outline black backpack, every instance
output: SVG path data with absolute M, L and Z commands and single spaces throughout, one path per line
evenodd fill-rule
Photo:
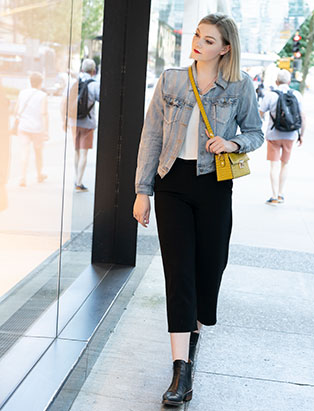
M 271 90 L 278 94 L 278 99 L 276 109 L 276 116 L 275 118 L 270 114 L 274 124 L 272 125 L 271 129 L 275 128 L 280 131 L 289 132 L 300 129 L 302 122 L 301 117 L 298 100 L 290 89 L 287 93 L 277 90 Z
M 76 81 L 71 88 L 69 98 L 69 117 L 79 119 L 83 119 L 87 117 L 91 118 L 90 112 L 95 104 L 95 101 L 88 107 L 88 85 L 92 82 L 96 80 L 90 79 L 84 81 L 80 78 L 77 83 Z

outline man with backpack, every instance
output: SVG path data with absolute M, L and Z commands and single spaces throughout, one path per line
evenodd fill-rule
M 93 141 L 94 131 L 97 126 L 95 107 L 95 102 L 99 100 L 100 87 L 99 82 L 94 79 L 96 72 L 96 65 L 93 59 L 85 59 L 82 64 L 79 80 L 72 85 L 70 90 L 68 111 L 69 115 L 69 124 L 72 128 L 75 150 L 75 188 L 77 192 L 81 192 L 88 191 L 87 187 L 83 185 L 82 181 L 86 166 L 88 150 L 93 148 Z
M 276 82 L 277 88 L 265 94 L 260 106 L 260 114 L 263 119 L 265 112 L 270 111 L 270 117 L 266 133 L 267 147 L 267 158 L 270 162 L 270 176 L 272 191 L 272 197 L 265 202 L 269 205 L 275 205 L 284 203 L 284 187 L 287 180 L 288 164 L 294 142 L 297 140 L 300 147 L 302 145 L 305 126 L 305 117 L 302 111 L 302 97 L 299 92 L 290 88 L 289 85 L 291 81 L 291 73 L 287 70 L 279 70 Z M 279 161 L 281 161 L 281 166 L 279 166 Z

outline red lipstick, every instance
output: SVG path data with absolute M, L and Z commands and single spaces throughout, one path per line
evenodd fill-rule
M 194 52 L 198 54 L 202 54 L 196 49 L 194 49 Z

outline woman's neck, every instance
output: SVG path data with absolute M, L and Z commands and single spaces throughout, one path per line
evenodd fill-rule
M 208 79 L 212 79 L 216 77 L 218 73 L 218 62 L 207 62 L 199 61 L 197 62 L 196 63 L 196 69 L 197 73 L 198 83 L 203 82 L 208 82 Z

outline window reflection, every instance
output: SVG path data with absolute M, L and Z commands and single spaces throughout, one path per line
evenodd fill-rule
M 20 176 L 19 187 L 27 187 L 27 177 L 30 159 L 30 150 L 33 149 L 35 163 L 37 182 L 42 183 L 49 177 L 43 171 L 43 151 L 45 142 L 49 140 L 48 104 L 47 93 L 42 90 L 43 80 L 43 75 L 39 72 L 32 72 L 29 77 L 30 86 L 20 91 L 17 100 L 13 115 L 14 119 L 11 131 L 18 137 L 21 149 L 20 170 Z
M 6 209 L 8 204 L 7 195 L 7 183 L 8 179 L 9 159 L 10 154 L 9 151 L 10 144 L 9 129 L 9 101 L 5 94 L 5 90 L 2 85 L 2 81 L 0 77 L 0 111 L 1 115 L 0 130 L 0 212 Z
M 83 77 L 81 64 L 84 58 L 94 58 L 99 63 L 103 2 L 95 1 L 97 5 L 98 24 L 94 37 L 90 27 L 82 29 L 82 10 L 91 11 L 82 0 L 51 0 L 36 2 L 29 0 L 0 0 L 0 201 L 0 332 L 13 332 L 21 335 L 57 298 L 58 275 L 61 276 L 60 287 L 61 293 L 70 285 L 90 262 L 96 151 L 96 134 L 99 93 L 99 79 L 96 75 L 97 64 L 91 76 L 96 80 L 90 88 L 97 98 L 92 110 L 94 124 L 84 127 L 90 130 L 88 145 L 80 144 L 78 148 L 90 151 L 85 159 L 83 178 L 78 180 L 76 136 L 82 126 L 74 115 L 70 118 L 69 114 L 71 90 L 73 100 L 77 101 L 79 77 Z M 85 236 L 84 246 L 85 253 L 78 252 L 81 248 L 77 246 L 82 231 Z M 15 322 L 13 327 L 14 316 L 20 314 L 28 321 Z M 85 184 L 89 192 L 82 190 L 78 195 L 76 186 Z M 60 242 L 64 253 L 62 262 L 59 266 Z M 84 30 L 92 39 L 83 42 Z M 52 337 L 55 329 L 55 324 L 51 324 Z

